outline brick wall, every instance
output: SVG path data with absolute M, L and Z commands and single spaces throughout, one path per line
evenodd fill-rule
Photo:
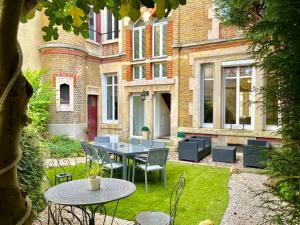
M 86 102 L 85 97 L 85 58 L 80 56 L 63 54 L 46 54 L 44 53 L 42 57 L 43 67 L 48 71 L 46 79 L 54 81 L 57 76 L 68 76 L 75 77 L 74 82 L 74 100 L 74 111 L 68 112 L 56 112 L 56 105 L 55 101 L 50 105 L 51 118 L 50 123 L 55 124 L 70 124 L 85 123 L 85 106 Z M 55 82 L 53 86 L 55 89 Z
M 220 38 L 222 39 L 225 38 L 235 37 L 243 34 L 243 32 L 242 31 L 237 29 L 237 28 L 225 26 L 224 24 L 220 24 L 219 29 Z
M 118 42 L 113 42 L 115 43 L 103 44 L 102 45 L 102 55 L 105 56 L 115 55 L 119 53 L 119 49 Z

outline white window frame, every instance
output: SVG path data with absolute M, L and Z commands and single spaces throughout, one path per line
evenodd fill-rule
M 119 109 L 120 104 L 119 99 L 119 82 L 120 82 L 118 73 L 108 73 L 102 75 L 102 88 L 103 92 L 102 99 L 102 119 L 103 123 L 118 123 L 120 115 L 119 114 L 120 110 Z M 115 88 L 117 88 L 117 95 L 118 105 L 117 103 L 118 111 L 118 119 L 112 118 L 114 119 L 108 119 L 107 110 L 107 88 L 108 86 L 112 86 L 112 91 L 113 97 L 112 102 L 113 102 L 112 106 L 113 118 L 115 115 L 114 116 L 115 108 L 115 103 L 114 105 L 115 99 Z M 112 77 L 112 84 L 107 85 L 107 79 L 108 77 Z M 118 81 L 117 85 L 115 84 L 114 77 L 117 77 Z
M 132 54 L 133 60 L 141 60 L 145 59 L 146 53 L 145 51 L 145 55 L 144 57 L 142 56 L 143 46 L 143 40 L 142 42 L 143 35 L 143 31 L 144 29 L 146 33 L 146 28 L 145 24 L 144 26 L 135 27 L 135 25 L 141 20 L 138 20 L 133 26 L 132 33 L 133 31 L 132 36 L 132 52 L 133 50 Z M 135 58 L 134 50 L 135 46 L 135 31 L 138 31 L 139 39 L 139 55 L 138 53 L 139 57 L 137 58 Z M 144 47 L 146 48 L 146 46 Z M 144 50 L 146 51 L 146 49 Z
M 74 84 L 73 77 L 56 77 L 56 111 L 74 111 Z M 69 87 L 69 102 L 70 103 L 66 104 L 61 103 L 60 88 L 60 86 L 63 84 L 67 84 Z
M 200 65 L 200 126 L 204 128 L 213 128 L 213 123 L 208 123 L 204 123 L 204 93 L 205 87 L 204 87 L 206 79 L 207 80 L 212 80 L 213 82 L 213 89 L 214 90 L 214 71 L 214 64 L 212 63 L 205 63 Z M 204 67 L 205 64 L 211 64 L 213 68 L 213 77 L 211 78 L 205 78 L 204 75 L 203 71 Z M 213 95 L 212 98 L 214 102 L 214 91 L 213 92 Z M 214 115 L 213 117 L 213 121 L 214 123 Z M 213 109 L 214 111 L 214 108 Z
M 144 64 L 136 64 L 138 65 L 133 65 L 132 70 L 133 81 L 134 80 L 145 80 L 146 78 L 146 65 Z M 135 67 L 139 67 L 139 78 L 135 78 L 134 69 Z M 145 72 L 145 76 L 143 79 L 142 74 L 142 70 L 144 69 L 142 69 L 144 67 Z
M 94 22 L 93 31 L 93 39 L 90 38 L 90 34 L 89 37 L 88 39 L 93 41 L 96 42 L 97 40 L 97 20 L 96 13 L 93 12 L 93 18 Z M 93 10 L 93 8 L 89 9 L 92 10 Z M 89 27 L 90 28 L 90 25 L 88 25 Z M 89 30 L 90 33 L 90 29 Z
M 112 37 L 111 39 L 107 39 L 108 28 L 107 21 L 108 14 L 106 13 L 108 13 L 108 9 L 106 7 L 103 11 L 102 9 L 102 21 L 104 21 L 103 26 L 103 28 L 102 33 L 106 34 L 104 36 L 104 40 L 102 41 L 107 42 L 114 42 L 118 40 L 119 38 L 120 37 L 115 37 L 115 25 L 114 20 L 116 20 L 116 19 L 112 13 L 112 28 L 113 34 L 112 32 Z M 119 25 L 118 25 L 120 28 L 120 23 L 118 20 Z M 119 32 L 119 29 L 116 31 Z
M 255 98 L 254 92 L 255 88 L 255 76 L 256 72 L 255 67 L 253 67 L 254 60 L 239 60 L 237 61 L 233 61 L 223 62 L 222 65 L 222 79 L 223 83 L 222 87 L 223 91 L 222 112 L 223 127 L 226 129 L 239 129 L 252 130 L 254 129 L 255 113 L 255 106 L 254 102 Z M 240 95 L 239 97 L 240 89 L 240 67 L 244 67 L 245 66 L 251 66 L 252 68 L 251 81 L 251 89 L 250 100 L 251 104 L 250 109 L 251 117 L 251 121 L 250 125 L 248 124 L 239 124 L 240 108 Z M 225 76 L 223 73 L 223 68 L 227 68 L 225 67 L 237 67 L 237 76 L 233 78 L 226 78 L 229 79 L 235 79 L 236 81 L 236 94 L 237 92 L 236 99 L 236 124 L 226 124 L 225 121 L 225 116 L 226 104 L 225 93 L 226 89 L 225 88 Z M 248 76 L 246 77 L 242 77 L 245 78 L 249 78 Z
M 167 51 L 165 55 L 163 53 L 163 29 L 164 25 L 166 25 L 166 29 L 168 29 L 168 21 L 166 19 L 158 22 L 155 22 L 159 20 L 157 19 L 156 18 L 153 22 L 152 37 L 152 57 L 154 58 L 158 58 L 167 57 Z M 160 35 L 159 40 L 160 38 L 160 43 L 159 50 L 160 54 L 157 56 L 154 55 L 154 49 L 155 42 L 154 44 L 154 39 L 155 27 L 158 26 L 160 27 Z M 168 37 L 166 41 L 168 42 Z
M 133 135 L 133 118 L 134 120 L 133 115 L 133 97 L 136 96 L 140 96 L 140 94 L 134 94 L 130 96 L 130 137 L 137 138 L 143 137 L 141 136 Z M 145 108 L 145 100 L 144 103 L 144 126 L 146 123 Z
M 158 63 L 153 63 L 152 66 L 152 78 L 155 79 L 166 79 L 168 75 L 167 72 L 168 74 L 167 62 L 162 62 Z M 154 67 L 154 65 L 159 65 L 159 76 L 157 77 L 154 76 L 154 70 L 155 72 Z M 163 65 L 164 63 L 166 66 L 166 74 L 165 78 L 163 75 L 162 77 Z

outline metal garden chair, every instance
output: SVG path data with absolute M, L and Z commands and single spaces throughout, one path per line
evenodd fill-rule
M 123 163 L 116 161 L 111 159 L 109 153 L 105 151 L 100 148 L 97 148 L 99 156 L 102 162 L 102 166 L 110 170 L 110 178 L 114 177 L 113 176 L 113 172 L 114 170 L 123 168 Z
M 146 147 L 151 148 L 153 144 L 153 141 L 151 140 L 143 140 L 141 144 L 142 146 Z
M 153 141 L 152 148 L 165 148 L 166 145 L 167 144 L 163 142 Z
M 138 138 L 131 138 L 131 144 L 135 145 L 139 145 L 140 141 Z
M 163 212 L 159 211 L 146 211 L 141 213 L 137 215 L 135 219 L 136 223 L 136 225 L 175 225 L 175 221 L 177 210 L 179 200 L 183 192 L 185 185 L 185 179 L 182 175 L 173 188 L 170 200 L 170 214 L 167 214 Z
M 136 167 L 141 169 L 144 170 L 145 176 L 145 181 L 146 193 L 148 190 L 148 182 L 147 173 L 149 172 L 160 171 L 160 173 L 163 173 L 161 177 L 163 176 L 165 188 L 166 186 L 166 164 L 168 153 L 168 149 L 164 148 L 160 149 L 150 149 L 146 160 L 142 158 L 136 157 L 134 158 L 133 165 L 133 169 L 132 180 L 134 183 L 135 169 Z M 136 165 L 136 161 L 138 161 L 141 163 L 138 165 Z
M 92 151 L 91 153 L 90 147 L 89 147 L 87 142 L 82 141 L 80 142 L 83 149 L 85 153 L 86 157 L 85 167 L 86 169 L 86 165 L 88 161 L 89 161 L 89 163 L 90 167 L 93 159 Z
M 99 136 L 94 138 L 95 143 L 110 143 L 110 137 L 108 136 Z

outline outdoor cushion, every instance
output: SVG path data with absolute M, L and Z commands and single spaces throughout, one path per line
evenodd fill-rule
M 164 168 L 162 166 L 156 165 L 150 165 L 152 166 L 147 166 L 147 171 L 150 171 L 161 170 Z M 138 167 L 144 170 L 145 170 L 146 166 L 147 165 L 141 164 L 143 165 L 138 165 Z

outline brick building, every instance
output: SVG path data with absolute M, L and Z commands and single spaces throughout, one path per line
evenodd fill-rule
M 281 138 L 273 133 L 277 126 L 277 114 L 265 115 L 255 102 L 260 97 L 253 90 L 266 84 L 262 72 L 253 67 L 254 62 L 247 52 L 248 43 L 240 31 L 223 26 L 215 16 L 215 8 L 211 0 L 193 0 L 171 13 L 170 17 L 160 20 L 155 19 L 155 10 L 143 9 L 140 20 L 133 22 L 126 18 L 118 22 L 107 9 L 98 14 L 90 14 L 90 38 L 87 40 L 61 30 L 59 40 L 46 43 L 41 41 L 21 42 L 27 55 L 27 45 L 35 45 L 30 51 L 35 60 L 36 68 L 47 68 L 47 79 L 51 79 L 57 91 L 57 100 L 51 107 L 51 121 L 48 127 L 52 133 L 83 137 L 87 129 L 91 137 L 103 134 L 116 134 L 123 140 L 135 136 L 140 136 L 142 126 L 150 127 L 152 138 L 176 139 L 177 132 L 181 131 L 191 134 L 202 134 L 211 135 L 216 144 L 244 144 L 248 138 Z M 32 21 L 42 25 L 44 21 L 41 16 Z M 30 23 L 21 28 L 24 32 L 30 28 Z

